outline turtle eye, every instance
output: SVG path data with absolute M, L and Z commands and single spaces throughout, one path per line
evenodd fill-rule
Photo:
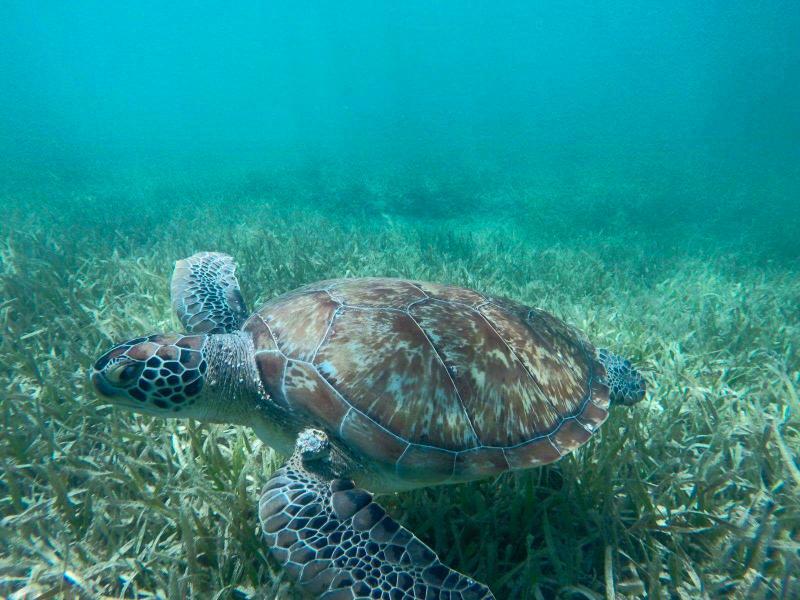
M 123 385 L 128 384 L 137 379 L 142 367 L 138 363 L 130 361 L 123 361 L 110 368 L 106 374 L 106 377 L 110 383 L 118 385 L 122 384 Z

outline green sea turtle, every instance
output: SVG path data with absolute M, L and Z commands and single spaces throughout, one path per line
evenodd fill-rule
M 645 381 L 629 362 L 606 350 L 596 350 L 582 334 L 544 311 L 458 287 L 409 280 L 377 278 L 322 280 L 271 300 L 248 316 L 229 255 L 201 253 L 177 262 L 171 285 L 172 304 L 187 333 L 144 336 L 119 344 L 96 361 L 90 377 L 98 392 L 118 405 L 145 414 L 249 425 L 264 442 L 290 458 L 265 485 L 258 505 L 261 528 L 270 553 L 306 591 L 326 600 L 359 598 L 402 599 L 493 599 L 489 588 L 444 565 L 434 552 L 384 511 L 369 492 L 388 492 L 430 485 L 463 482 L 554 462 L 585 443 L 606 419 L 610 404 L 632 405 L 645 395 Z

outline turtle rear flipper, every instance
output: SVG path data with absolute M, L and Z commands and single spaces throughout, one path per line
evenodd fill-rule
M 248 315 L 235 274 L 236 265 L 229 255 L 211 252 L 200 252 L 188 258 L 177 261 L 171 282 L 171 295 L 173 308 L 176 312 L 179 319 L 189 333 L 207 333 L 211 334 L 230 333 L 239 329 Z
M 454 600 L 493 600 L 494 596 L 487 587 L 444 565 L 432 550 L 388 515 L 372 498 L 370 493 L 358 488 L 349 479 L 331 479 L 309 468 L 327 444 L 325 433 L 307 429 L 299 436 L 295 451 L 287 465 L 277 471 L 264 488 L 259 504 L 261 526 L 271 554 L 306 591 L 324 600 L 380 598 L 390 600 L 410 600 L 416 598 L 446 598 Z

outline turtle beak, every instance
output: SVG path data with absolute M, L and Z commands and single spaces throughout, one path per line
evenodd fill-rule
M 93 370 L 90 376 L 91 382 L 98 394 L 103 397 L 111 397 L 117 395 L 117 390 L 109 383 L 104 375 L 100 371 Z

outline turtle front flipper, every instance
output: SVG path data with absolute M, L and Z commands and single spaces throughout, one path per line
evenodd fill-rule
M 236 265 L 229 255 L 211 252 L 200 252 L 188 258 L 177 261 L 171 282 L 171 295 L 173 308 L 176 312 L 179 319 L 189 333 L 230 333 L 239 329 L 248 315 L 235 273 Z
M 326 435 L 319 430 L 306 429 L 299 435 L 294 453 L 287 464 L 276 472 L 264 488 L 259 504 L 261 526 L 271 554 L 306 591 L 324 600 L 379 598 L 389 600 L 446 598 L 454 600 L 488 600 L 494 598 L 489 588 L 444 565 L 432 550 L 387 514 L 372 498 L 371 494 L 356 487 L 351 480 L 331 478 L 330 461 L 326 460 L 330 447 Z

